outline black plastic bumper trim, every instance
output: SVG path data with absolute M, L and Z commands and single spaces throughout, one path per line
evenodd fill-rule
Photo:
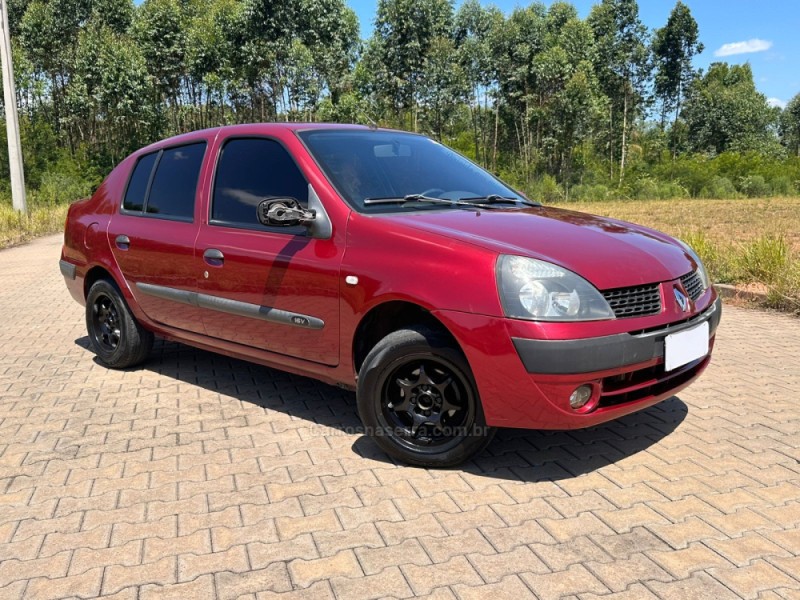
M 59 260 L 59 266 L 61 274 L 66 278 L 72 280 L 76 279 L 76 265 L 75 265 L 64 260 Z
M 717 299 L 711 307 L 699 315 L 685 322 L 637 334 L 624 333 L 601 337 L 570 340 L 541 340 L 512 338 L 515 347 L 527 371 L 532 374 L 583 374 L 617 368 L 644 362 L 664 356 L 664 340 L 666 336 L 695 326 L 708 320 L 710 335 L 714 334 L 720 321 L 722 307 L 721 300 Z

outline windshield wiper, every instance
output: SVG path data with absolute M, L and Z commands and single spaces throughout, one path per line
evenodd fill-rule
M 487 204 L 472 202 L 467 202 L 460 200 L 454 200 L 427 196 L 420 194 L 409 194 L 402 197 L 371 197 L 364 200 L 364 205 L 399 204 L 403 204 L 411 202 L 423 202 L 473 208 L 477 207 L 482 208 L 491 209 L 497 207 Z
M 522 198 L 501 196 L 497 194 L 491 194 L 487 196 L 466 197 L 460 198 L 460 201 L 472 203 L 478 201 L 488 204 L 516 204 L 518 203 L 529 206 L 540 206 L 542 205 Z
M 431 197 L 420 194 L 409 194 L 402 197 L 371 197 L 364 200 L 364 205 L 397 204 L 403 204 L 409 202 L 421 202 L 442 203 L 451 204 L 450 200 Z

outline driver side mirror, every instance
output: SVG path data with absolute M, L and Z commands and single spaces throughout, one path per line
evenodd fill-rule
M 269 226 L 274 226 L 291 227 L 301 225 L 310 226 L 316 218 L 316 211 L 312 209 L 304 209 L 295 198 L 286 197 L 284 198 L 269 198 L 260 202 L 257 207 L 257 218 L 262 225 Z

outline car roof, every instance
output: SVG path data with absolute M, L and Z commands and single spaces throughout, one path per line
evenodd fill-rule
M 221 134 L 262 135 L 273 133 L 280 130 L 298 131 L 303 130 L 350 130 L 354 129 L 363 130 L 369 130 L 369 126 L 355 124 L 282 122 L 280 123 L 254 123 L 223 126 L 194 131 L 166 138 L 153 143 L 139 150 L 135 154 L 146 153 L 164 147 L 189 143 L 202 139 L 206 140 L 211 139 Z

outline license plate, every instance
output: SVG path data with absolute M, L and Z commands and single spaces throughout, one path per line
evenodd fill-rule
M 690 329 L 666 336 L 665 341 L 665 370 L 670 371 L 707 355 L 709 350 L 709 323 L 707 321 Z

